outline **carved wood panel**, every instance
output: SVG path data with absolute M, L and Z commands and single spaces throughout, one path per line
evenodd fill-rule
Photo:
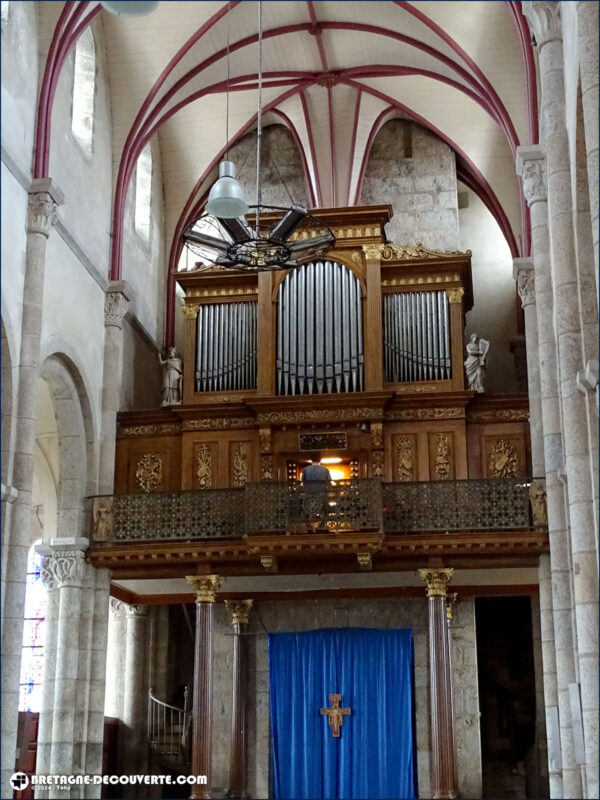
M 217 487 L 218 464 L 218 441 L 208 442 L 195 442 L 193 446 L 193 458 L 192 462 L 193 478 L 193 484 L 195 489 L 213 489 Z
M 177 488 L 178 480 L 176 475 L 171 473 L 172 467 L 177 470 L 177 455 L 172 453 L 172 441 L 164 437 L 139 441 L 131 441 L 126 448 L 119 449 L 116 465 L 115 486 L 118 491 L 123 491 L 130 493 L 164 491 Z
M 392 436 L 392 482 L 405 482 L 416 481 L 418 478 L 418 457 L 417 434 L 413 433 L 406 433 Z
M 490 478 L 506 478 L 526 475 L 526 452 L 525 439 L 523 435 L 510 435 L 497 434 L 484 436 L 484 476 Z
M 453 480 L 455 476 L 455 453 L 454 434 L 451 430 L 447 432 L 430 432 L 428 437 L 429 443 L 429 464 L 430 480 Z

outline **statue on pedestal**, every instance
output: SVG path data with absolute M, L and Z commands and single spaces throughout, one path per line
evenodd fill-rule
M 487 354 L 490 346 L 490 342 L 480 337 L 474 332 L 470 337 L 469 341 L 466 346 L 467 357 L 464 363 L 467 380 L 468 389 L 480 393 L 484 393 L 484 385 Z
M 162 406 L 179 405 L 182 401 L 182 362 L 174 347 L 170 347 L 167 352 L 166 358 L 163 358 L 160 353 L 158 355 L 159 361 L 163 368 L 163 393 Z

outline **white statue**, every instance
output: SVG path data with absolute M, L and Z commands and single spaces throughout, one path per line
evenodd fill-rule
M 475 332 L 470 337 L 469 341 L 466 346 L 467 357 L 464 363 L 468 386 L 469 389 L 480 393 L 484 393 L 484 384 L 487 354 L 489 350 L 490 345 L 489 341 L 479 337 Z
M 179 405 L 182 401 L 182 362 L 177 353 L 175 347 L 170 347 L 167 352 L 166 358 L 163 358 L 160 353 L 158 355 L 159 361 L 163 368 L 163 393 L 162 406 Z

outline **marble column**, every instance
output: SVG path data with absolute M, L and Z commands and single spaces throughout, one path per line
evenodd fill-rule
M 212 675 L 214 603 L 221 579 L 215 575 L 187 576 L 187 580 L 193 585 L 196 595 L 196 618 L 194 664 L 193 705 L 192 756 L 191 775 L 198 776 L 206 776 L 206 785 L 193 785 L 191 796 L 192 800 L 210 800 L 212 793 Z
M 247 722 L 246 718 L 248 687 L 248 644 L 246 635 L 253 600 L 249 599 L 239 602 L 226 601 L 227 608 L 231 612 L 233 633 L 233 676 L 232 699 L 232 720 L 230 754 L 229 785 L 228 798 L 247 798 Z
M 3 668 L 2 693 L 2 772 L 1 797 L 13 797 L 9 780 L 14 769 L 18 716 L 19 681 L 23 625 L 27 557 L 30 541 L 31 498 L 33 477 L 33 457 L 37 408 L 37 382 L 39 377 L 40 341 L 45 267 L 46 245 L 57 216 L 57 207 L 63 203 L 63 195 L 51 179 L 38 179 L 33 182 L 29 190 L 20 354 L 17 370 L 18 398 L 15 419 L 15 445 L 13 467 L 13 485 L 17 492 L 10 517 L 10 529 L 4 531 L 5 583 L 3 589 L 2 622 L 2 662 Z
M 114 474 L 116 439 L 116 415 L 120 408 L 120 400 L 122 381 L 123 320 L 133 294 L 125 281 L 115 281 L 110 284 L 105 294 L 105 333 L 102 390 L 102 412 L 99 472 L 99 494 L 114 494 Z
M 126 652 L 126 619 L 125 614 L 126 604 L 111 596 L 109 604 L 108 635 L 106 658 L 106 669 L 107 685 L 105 705 L 105 713 L 107 717 L 123 720 L 124 682 L 123 656 Z
M 583 110 L 590 210 L 592 228 L 596 283 L 596 301 L 600 290 L 599 269 L 599 225 L 600 227 L 598 188 L 599 182 L 599 117 L 598 96 L 600 88 L 599 69 L 598 17 L 599 11 L 599 3 L 588 0 L 578 0 L 577 7 L 578 22 L 579 72 L 581 84 L 581 98 Z
M 593 495 L 586 418 L 586 401 L 577 386 L 577 375 L 582 367 L 582 332 L 574 228 L 569 144 L 566 126 L 561 4 L 547 0 L 523 3 L 523 9 L 537 40 L 542 98 L 541 102 L 542 140 L 546 155 L 546 175 L 555 324 L 559 364 L 559 378 L 565 469 L 568 485 L 568 500 L 578 652 L 578 661 L 585 749 L 584 796 L 597 797 L 600 790 L 598 783 L 598 615 L 598 578 Z
M 556 343 L 554 324 L 554 300 L 552 287 L 548 223 L 545 154 L 539 146 L 520 146 L 517 151 L 517 173 L 522 176 L 524 196 L 530 208 L 536 306 L 545 311 L 537 315 L 541 403 L 550 551 L 551 585 L 540 585 L 540 592 L 545 591 L 544 610 L 551 594 L 552 612 L 552 625 L 547 614 L 542 615 L 542 642 L 546 641 L 545 654 L 545 667 L 552 675 L 553 665 L 548 650 L 554 645 L 558 690 L 558 698 L 556 703 L 550 683 L 545 688 L 547 721 L 551 719 L 552 709 L 558 703 L 560 725 L 561 771 L 556 762 L 549 765 L 552 797 L 581 797 L 581 785 L 579 772 L 574 760 L 573 736 L 567 686 L 576 680 L 575 663 L 575 641 L 572 620 L 573 601 L 571 588 L 569 534 L 566 511 L 565 486 L 559 477 L 564 461 L 563 454 Z M 548 730 L 549 744 L 552 744 L 552 733 Z
M 449 643 L 446 606 L 446 587 L 455 570 L 446 568 L 419 569 L 419 575 L 427 586 L 429 625 L 430 720 L 431 726 L 431 795 L 434 800 L 443 800 L 457 797 L 457 780 L 456 775 L 454 733 L 452 710 L 452 696 Z
M 147 750 L 146 741 L 148 690 L 147 647 L 147 619 L 148 607 L 140 605 L 125 605 L 126 621 L 126 638 L 124 671 L 122 731 L 120 730 L 119 743 L 122 754 L 121 768 L 128 774 L 139 773 L 145 771 Z

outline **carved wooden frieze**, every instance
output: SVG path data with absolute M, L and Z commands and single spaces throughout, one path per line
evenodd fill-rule
M 343 431 L 339 432 L 328 432 L 310 432 L 298 434 L 300 451 L 331 450 L 347 450 L 347 433 Z

